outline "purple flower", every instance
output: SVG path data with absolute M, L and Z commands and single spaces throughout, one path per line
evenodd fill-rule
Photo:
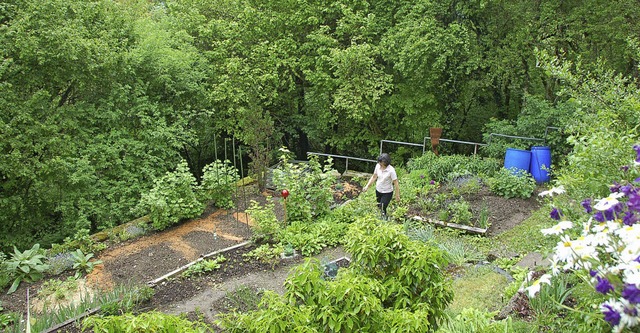
M 629 194 L 628 199 L 627 205 L 629 209 L 629 210 L 633 211 L 640 212 L 640 194 L 637 193 L 637 191 L 633 191 Z
M 431 180 L 430 183 L 431 185 L 435 185 L 435 181 L 433 180 Z
M 581 204 L 584 208 L 586 213 L 590 214 L 592 211 L 591 203 L 591 199 L 589 197 L 581 202 Z
M 424 179 L 425 177 L 422 173 L 420 176 L 420 179 Z
M 615 326 L 619 324 L 621 319 L 621 315 L 616 311 L 611 306 L 607 304 L 603 304 L 602 309 L 603 311 L 604 319 L 608 322 L 613 326 Z
M 634 182 L 640 183 L 640 177 L 639 177 L 635 179 Z
M 591 277 L 595 277 L 597 275 L 597 271 L 593 270 L 590 270 L 589 273 Z
M 605 278 L 603 278 L 599 276 L 597 276 L 597 281 L 598 281 L 595 287 L 596 291 L 597 291 L 603 294 L 607 294 L 609 292 L 614 290 L 614 289 L 611 283 Z
M 634 188 L 630 185 L 625 185 L 620 188 L 620 192 L 624 193 L 627 196 L 632 192 Z
M 623 218 L 623 223 L 628 226 L 631 226 L 638 222 L 638 217 L 631 211 L 627 211 L 629 212 L 626 212 Z
M 605 211 L 604 212 L 604 216 L 606 220 L 607 221 L 611 221 L 615 220 L 616 215 L 616 208 L 615 208 L 617 205 Z
M 561 211 L 554 207 L 550 213 L 550 217 L 555 220 L 560 220 L 562 215 Z
M 627 172 L 629 170 L 629 166 L 627 165 L 620 167 L 620 170 L 624 172 Z
M 635 162 L 640 163 L 640 144 L 637 144 L 633 146 L 633 148 L 636 152 L 637 156 L 635 160 Z
M 620 190 L 621 185 L 619 183 L 615 182 L 614 183 L 610 188 L 609 187 L 611 193 L 619 192 Z
M 593 216 L 594 219 L 599 222 L 604 222 L 605 220 L 605 219 L 604 215 L 602 211 L 597 211 Z
M 640 303 L 640 289 L 637 288 L 635 284 L 625 284 L 624 290 L 622 292 L 621 296 L 625 299 L 627 299 L 630 303 L 635 304 L 636 304 Z

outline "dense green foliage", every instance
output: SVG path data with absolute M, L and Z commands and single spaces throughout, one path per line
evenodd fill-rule
M 310 150 L 366 157 L 376 154 L 380 138 L 422 143 L 430 127 L 442 127 L 446 138 L 480 142 L 493 132 L 545 139 L 552 148 L 555 164 L 567 167 L 553 175 L 583 195 L 606 190 L 600 185 L 582 186 L 586 179 L 604 179 L 620 164 L 603 158 L 604 151 L 620 148 L 619 160 L 629 157 L 621 150 L 638 137 L 638 87 L 640 48 L 637 33 L 640 20 L 635 1 L 558 0 L 533 2 L 526 0 L 459 1 L 455 0 L 368 1 L 196 0 L 145 1 L 77 0 L 9 0 L 0 5 L 0 250 L 7 252 L 15 245 L 24 249 L 37 242 L 44 246 L 60 241 L 81 229 L 100 230 L 136 218 L 139 199 L 154 187 L 154 182 L 186 159 L 197 183 L 203 178 L 202 169 L 226 152 L 230 137 L 237 139 L 238 155 L 249 154 L 249 167 L 263 186 L 266 167 L 274 161 L 273 147 L 287 146 L 302 160 Z M 501 159 L 505 145 L 523 147 L 540 142 L 494 139 L 482 152 Z M 442 143 L 440 153 L 469 153 L 472 146 Z
M 351 265 L 338 271 L 337 276 L 331 279 L 325 277 L 323 267 L 317 259 L 309 259 L 302 265 L 295 267 L 285 282 L 286 293 L 282 296 L 270 292 L 266 293 L 257 310 L 244 313 L 233 313 L 222 315 L 218 323 L 230 332 L 424 332 L 433 332 L 444 315 L 444 310 L 453 297 L 450 282 L 445 279 L 444 268 L 446 264 L 443 252 L 434 246 L 411 240 L 405 235 L 401 226 L 382 222 L 369 215 L 356 218 L 356 222 L 350 226 L 345 247 L 353 255 Z

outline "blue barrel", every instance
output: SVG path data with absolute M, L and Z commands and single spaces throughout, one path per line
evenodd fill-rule
M 536 181 L 536 182 L 541 183 L 547 182 L 550 180 L 549 171 L 551 167 L 551 152 L 550 147 L 544 146 L 532 146 L 531 149 L 531 157 L 530 172 Z
M 531 152 L 527 150 L 524 150 L 512 148 L 507 148 L 504 163 L 504 168 L 511 169 L 513 174 L 515 174 L 520 170 L 527 172 L 529 172 L 529 170 L 531 159 Z

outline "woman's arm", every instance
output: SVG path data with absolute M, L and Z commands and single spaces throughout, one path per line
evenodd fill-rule
M 395 197 L 397 201 L 400 201 L 400 196 L 399 183 L 397 179 L 393 180 L 394 190 L 395 188 Z
M 368 182 L 363 188 L 363 192 L 366 192 L 370 186 L 377 178 L 377 174 L 374 172 Z

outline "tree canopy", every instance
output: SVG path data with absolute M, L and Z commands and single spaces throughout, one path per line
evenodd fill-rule
M 431 127 L 442 127 L 447 138 L 479 142 L 487 132 L 496 129 L 519 135 L 542 135 L 547 126 L 561 126 L 572 147 L 594 141 L 599 133 L 611 133 L 620 146 L 637 139 L 639 58 L 638 15 L 635 1 L 425 0 L 398 1 L 380 0 L 179 0 L 153 1 L 131 0 L 7 0 L 0 7 L 0 249 L 35 242 L 52 243 L 81 229 L 97 230 L 124 222 L 142 213 L 136 209 L 142 194 L 150 190 L 154 181 L 186 159 L 193 173 L 199 178 L 203 167 L 214 160 L 223 139 L 233 137 L 249 151 L 254 171 L 273 162 L 274 148 L 285 144 L 302 159 L 309 150 L 365 157 L 374 155 L 382 138 L 421 143 Z M 581 169 L 569 160 L 574 172 Z

